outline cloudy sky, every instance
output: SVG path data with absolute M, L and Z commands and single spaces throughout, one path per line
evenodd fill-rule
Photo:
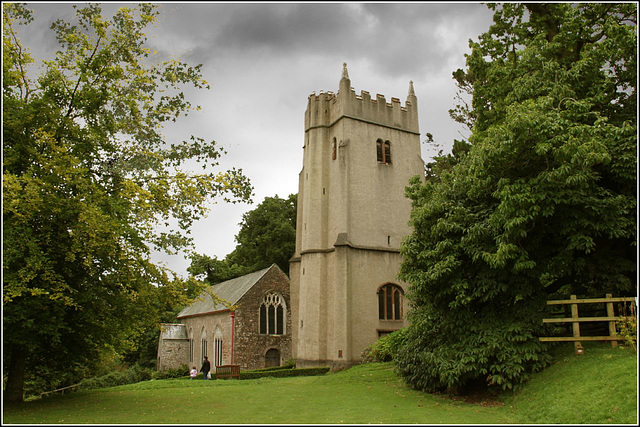
M 329 91 L 337 92 L 343 63 L 347 63 L 351 84 L 358 95 L 363 90 L 401 99 L 403 106 L 412 79 L 418 100 L 421 140 L 428 131 L 446 152 L 454 139 L 468 136 L 466 130 L 448 117 L 448 110 L 454 106 L 456 89 L 451 73 L 465 65 L 465 53 L 469 53 L 468 39 L 476 39 L 492 23 L 492 12 L 480 3 L 269 3 L 160 3 L 161 16 L 156 26 L 149 31 L 149 47 L 158 51 L 158 57 L 178 59 L 193 64 L 203 64 L 203 76 L 211 85 L 211 90 L 187 91 L 188 98 L 203 109 L 166 129 L 167 139 L 185 140 L 191 135 L 218 141 L 228 152 L 220 165 L 221 170 L 231 167 L 241 168 L 255 187 L 254 205 L 213 203 L 209 215 L 194 225 L 193 234 L 196 252 L 222 259 L 236 247 L 235 239 L 243 213 L 252 209 L 267 196 L 285 197 L 297 191 L 297 176 L 301 169 L 305 111 L 308 97 L 312 92 Z M 57 18 L 73 19 L 72 3 L 33 3 L 28 3 L 36 18 L 20 35 L 23 43 L 37 59 L 53 56 L 58 47 L 49 26 Z M 169 256 L 155 253 L 154 257 L 184 277 L 189 263 L 183 255 Z M 423 143 L 422 154 L 426 161 L 437 150 Z M 104 3 L 104 14 L 110 14 L 123 3 Z

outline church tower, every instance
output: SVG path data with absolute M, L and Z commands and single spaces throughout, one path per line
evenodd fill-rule
M 408 307 L 404 294 L 407 285 L 397 280 L 401 258 L 399 250 L 402 239 L 411 233 L 408 223 L 411 207 L 410 201 L 405 196 L 405 188 L 413 175 L 424 176 L 424 165 L 421 159 L 416 95 L 411 81 L 405 106 L 395 97 L 388 103 L 380 93 L 374 98 L 365 90 L 358 96 L 352 88 L 345 62 L 337 94 L 330 92 L 309 95 L 305 117 L 303 168 L 300 173 L 297 212 L 296 251 L 290 262 L 293 355 L 299 366 L 330 366 L 334 369 L 346 368 L 359 362 L 363 350 L 383 335 L 406 326 L 405 314 Z

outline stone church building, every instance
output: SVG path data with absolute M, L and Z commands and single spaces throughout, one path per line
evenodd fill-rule
M 299 177 L 296 241 L 296 249 L 290 261 L 290 283 L 282 271 L 273 267 L 214 286 L 212 292 L 238 306 L 235 312 L 207 302 L 196 302 L 178 315 L 179 324 L 163 325 L 159 347 L 158 368 L 163 369 L 183 360 L 191 366 L 199 364 L 204 353 L 215 365 L 237 363 L 245 370 L 275 364 L 276 353 L 281 361 L 294 357 L 298 366 L 329 366 L 336 371 L 359 363 L 363 350 L 382 336 L 407 325 L 406 316 L 408 305 L 404 295 L 408 285 L 397 279 L 401 261 L 400 246 L 402 239 L 412 232 L 408 224 L 411 208 L 410 200 L 405 197 L 405 188 L 412 176 L 424 177 L 424 164 L 421 157 L 416 96 L 411 81 L 405 106 L 395 97 L 389 102 L 379 93 L 373 99 L 367 90 L 356 96 L 344 64 L 338 91 L 309 95 L 305 117 L 303 165 Z M 231 296 L 234 285 L 245 289 L 242 298 Z M 271 278 L 262 284 L 257 277 L 268 273 Z M 264 312 L 267 320 L 265 333 L 262 318 Z
M 249 370 L 281 365 L 284 361 L 291 358 L 291 308 L 289 279 L 277 265 L 273 263 L 271 267 L 212 286 L 178 314 L 177 318 L 181 323 L 161 325 L 157 365 L 158 370 L 173 369 L 178 368 L 182 365 L 195 366 L 200 369 L 204 356 L 208 356 L 212 367 L 229 364 L 239 364 L 242 370 Z M 220 300 L 213 300 L 212 293 Z

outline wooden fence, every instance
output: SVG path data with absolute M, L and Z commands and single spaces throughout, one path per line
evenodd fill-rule
M 581 344 L 582 341 L 610 341 L 613 348 L 617 347 L 617 341 L 625 339 L 617 335 L 616 326 L 616 321 L 621 321 L 635 315 L 635 304 L 636 298 L 630 297 L 612 297 L 612 294 L 606 294 L 606 298 L 578 299 L 576 295 L 571 295 L 569 300 L 555 300 L 547 301 L 548 305 L 571 305 L 571 317 L 567 318 L 547 318 L 543 319 L 543 323 L 572 323 L 572 329 L 573 335 L 569 337 L 540 337 L 539 340 L 543 342 L 574 342 L 574 346 L 576 354 L 583 354 L 584 350 Z M 608 322 L 609 335 L 605 336 L 581 336 L 580 331 L 580 322 Z M 601 317 L 579 317 L 578 304 L 597 304 L 595 303 L 606 304 L 607 316 Z M 631 316 L 623 315 L 615 316 L 614 303 L 626 303 L 631 301 Z
M 40 395 L 41 397 L 52 393 L 59 392 L 62 394 L 67 390 L 73 391 L 81 384 L 79 383 L 77 384 L 76 384 L 65 387 L 50 391 L 41 393 Z

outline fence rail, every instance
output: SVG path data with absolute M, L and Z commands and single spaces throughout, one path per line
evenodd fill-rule
M 52 393 L 59 392 L 63 395 L 65 390 L 69 390 L 74 391 L 72 390 L 76 388 L 81 384 L 79 383 L 77 384 L 76 384 L 68 386 L 54 390 L 41 393 L 40 395 L 41 397 Z
M 617 347 L 617 341 L 625 339 L 617 335 L 616 326 L 616 322 L 625 320 L 633 316 L 620 315 L 616 316 L 614 309 L 614 303 L 621 303 L 632 302 L 632 312 L 635 313 L 635 306 L 636 298 L 630 297 L 613 297 L 612 294 L 606 294 L 606 298 L 578 299 L 576 295 L 571 295 L 569 300 L 557 300 L 547 301 L 547 305 L 571 305 L 571 317 L 567 318 L 548 318 L 542 319 L 543 323 L 572 323 L 572 328 L 573 336 L 567 337 L 539 337 L 540 342 L 574 342 L 574 346 L 576 354 L 582 354 L 584 350 L 582 349 L 581 341 L 610 341 L 613 348 Z M 580 331 L 580 322 L 607 322 L 609 327 L 609 336 L 581 336 Z M 606 303 L 607 316 L 593 317 L 579 317 L 578 304 L 596 304 L 599 303 Z

